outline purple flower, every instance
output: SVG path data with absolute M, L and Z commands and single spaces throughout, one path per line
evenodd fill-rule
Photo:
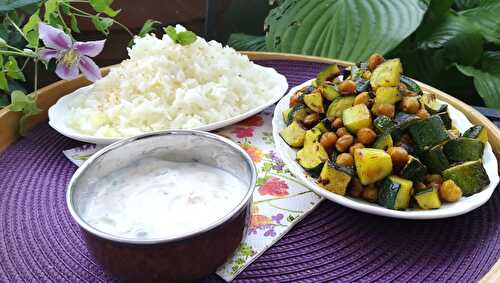
M 277 215 L 271 217 L 273 221 L 277 223 L 278 224 L 282 224 L 280 223 L 281 221 L 284 217 L 284 215 L 282 213 L 278 213 Z
M 270 151 L 270 158 L 272 159 L 273 163 L 272 169 L 276 171 L 282 171 L 285 165 L 283 161 L 274 151 Z
M 276 234 L 274 230 L 274 227 L 272 227 L 264 233 L 264 236 L 267 237 L 272 237 L 276 236 Z
M 101 74 L 98 66 L 90 58 L 98 55 L 103 49 L 105 40 L 84 42 L 73 42 L 69 36 L 61 30 L 54 28 L 42 22 L 39 25 L 39 36 L 47 48 L 40 48 L 39 55 L 41 59 L 47 62 L 55 58 L 57 61 L 56 73 L 61 79 L 68 80 L 75 79 L 78 75 L 80 70 L 86 78 L 91 81 L 95 81 L 101 78 Z

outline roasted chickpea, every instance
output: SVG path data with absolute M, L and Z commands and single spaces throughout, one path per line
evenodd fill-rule
M 353 156 L 349 153 L 342 153 L 338 155 L 336 161 L 337 164 L 347 166 L 352 166 L 354 165 L 354 161 Z
M 418 94 L 414 92 L 408 91 L 404 93 L 404 96 L 409 97 L 414 97 L 418 96 Z
M 367 70 L 365 70 L 362 75 L 362 78 L 366 80 L 369 80 L 371 76 L 371 71 Z
M 374 104 L 374 100 L 373 98 L 369 98 L 367 103 L 366 104 L 369 109 L 371 109 Z
M 331 132 L 327 132 L 323 134 L 320 139 L 320 144 L 328 151 L 332 149 L 337 141 L 337 136 L 335 133 Z
M 375 53 L 370 56 L 368 60 L 368 68 L 372 71 L 379 65 L 384 62 L 385 59 L 384 58 L 382 55 Z
M 406 85 L 407 84 L 405 84 L 401 82 L 398 84 L 398 89 L 404 92 L 408 91 L 408 89 Z
M 361 143 L 358 142 L 354 144 L 349 148 L 349 153 L 352 155 L 354 155 L 354 150 L 356 149 L 360 149 L 364 148 L 364 145 Z
M 378 198 L 378 188 L 376 188 L 374 184 L 371 184 L 364 188 L 364 189 L 362 193 L 362 198 L 368 201 L 369 202 L 376 202 Z
M 358 130 L 357 135 L 357 140 L 358 142 L 363 144 L 364 145 L 368 145 L 372 144 L 375 140 L 376 138 L 376 134 L 372 129 L 368 128 L 362 128 Z
M 343 95 L 350 95 L 355 93 L 356 89 L 356 84 L 351 80 L 344 80 L 338 85 L 338 89 L 341 93 Z
M 310 114 L 309 114 L 304 118 L 303 123 L 306 127 L 310 128 L 317 124 L 318 123 L 320 119 L 320 115 L 317 113 L 312 113 Z
M 395 114 L 395 106 L 392 104 L 382 104 L 380 105 L 379 105 L 377 110 L 378 110 L 379 115 L 384 115 L 390 118 L 393 118 Z
M 439 190 L 442 184 L 443 183 L 432 182 L 428 184 L 428 187 L 437 188 L 435 189 Z
M 393 164 L 394 164 L 401 167 L 405 165 L 408 161 L 409 157 L 408 152 L 402 147 L 390 147 L 387 151 L 387 152 L 391 157 Z
M 443 183 L 443 179 L 442 179 L 441 175 L 437 174 L 429 174 L 424 177 L 425 182 L 430 183 L 434 182 L 435 183 L 439 183 L 439 184 Z
M 416 112 L 416 114 L 417 116 L 423 119 L 429 118 L 430 116 L 429 112 L 423 108 L 422 108 L 420 109 Z
M 402 101 L 400 103 L 401 108 L 404 112 L 412 114 L 416 113 L 420 108 L 420 104 L 417 97 L 411 97 L 405 96 L 407 97 L 403 97 Z
M 302 93 L 298 91 L 298 92 L 295 93 L 291 96 L 289 104 L 289 107 L 293 107 L 299 104 L 300 104 L 300 98 L 299 98 Z
M 450 179 L 442 183 L 442 184 L 438 191 L 440 199 L 447 202 L 455 202 L 459 200 L 462 196 L 462 191 L 461 189 L 454 181 Z
M 348 131 L 347 128 L 343 127 L 342 127 L 340 128 L 338 128 L 336 132 L 337 137 L 341 137 L 350 133 Z
M 370 98 L 368 92 L 363 92 L 359 94 L 355 97 L 354 103 L 353 103 L 354 105 L 363 104 L 367 105 L 369 101 Z
M 333 129 L 334 128 L 337 129 L 343 127 L 343 123 L 341 118 L 338 117 L 333 120 L 331 125 Z
M 358 178 L 353 178 L 353 179 L 351 182 L 348 192 L 351 196 L 359 198 L 361 195 L 364 189 L 361 183 Z
M 339 138 L 338 139 L 336 143 L 336 148 L 339 152 L 343 152 L 347 151 L 349 147 L 353 144 L 354 140 L 353 136 L 349 134 L 345 134 L 347 135 L 344 135 Z

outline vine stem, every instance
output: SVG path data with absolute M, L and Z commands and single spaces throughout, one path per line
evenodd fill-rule
M 286 199 L 302 195 L 309 193 L 312 193 L 312 191 L 304 191 L 306 192 L 302 192 L 291 195 L 286 196 L 282 197 L 279 197 L 267 199 L 254 202 L 253 203 L 253 204 L 257 204 L 269 202 L 276 200 L 279 200 Z
M 0 54 L 11 55 L 21 56 L 33 58 L 37 58 L 37 56 L 33 54 L 29 54 L 22 52 L 9 51 L 5 50 L 0 50 Z
M 81 14 L 74 14 L 81 17 L 91 18 L 95 16 L 82 10 L 72 6 L 64 2 L 62 2 L 62 4 L 79 13 Z M 112 21 L 121 27 L 122 27 L 133 39 L 134 35 L 126 26 L 112 18 L 111 19 Z
M 16 23 L 10 18 L 8 14 L 7 13 L 6 18 L 12 25 L 21 35 L 25 40 L 29 42 L 28 40 L 22 31 Z

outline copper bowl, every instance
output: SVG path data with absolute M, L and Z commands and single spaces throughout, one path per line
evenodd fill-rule
M 130 282 L 193 282 L 201 279 L 215 271 L 217 267 L 224 263 L 238 246 L 244 234 L 249 218 L 253 192 L 256 180 L 256 172 L 253 162 L 246 152 L 234 143 L 222 137 L 210 133 L 186 130 L 175 130 L 143 135 L 126 139 L 103 148 L 83 164 L 75 173 L 68 186 L 67 195 L 67 202 L 70 213 L 81 228 L 88 247 L 99 263 L 118 279 Z M 152 156 L 159 157 L 175 161 L 196 161 L 225 170 L 241 179 L 248 185 L 248 189 L 242 201 L 235 206 L 227 215 L 207 227 L 201 227 L 197 231 L 176 237 L 152 239 L 126 238 L 106 233 L 91 226 L 81 217 L 82 207 L 89 193 L 88 189 L 90 184 L 116 170 L 124 167 L 139 159 Z

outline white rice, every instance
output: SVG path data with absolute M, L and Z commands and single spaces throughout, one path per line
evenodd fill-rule
M 81 133 L 101 137 L 124 137 L 158 130 L 194 128 L 227 119 L 261 105 L 272 98 L 273 93 L 269 91 L 276 83 L 263 68 L 249 61 L 248 57 L 238 53 L 233 49 L 214 41 L 207 42 L 200 37 L 192 44 L 185 46 L 174 43 L 166 34 L 161 40 L 152 35 L 148 35 L 142 38 L 136 38 L 134 46 L 128 50 L 130 58 L 113 68 L 107 76 L 97 81 L 88 93 L 79 97 L 71 109 L 67 125 Z M 178 31 L 185 29 L 177 26 Z

